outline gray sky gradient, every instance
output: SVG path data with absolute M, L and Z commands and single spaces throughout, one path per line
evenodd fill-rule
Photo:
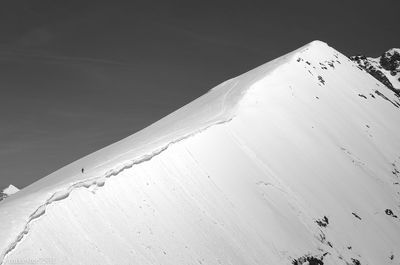
M 365 0 L 339 1 L 173 1 L 107 1 L 3 0 L 0 14 L 0 187 L 13 184 L 21 188 L 81 157 L 136 132 L 203 94 L 209 89 L 220 83 L 299 47 L 315 39 L 323 40 L 347 55 L 362 53 L 376 57 L 389 48 L 400 46 L 400 36 L 398 32 L 400 21 L 398 0 L 374 1 Z

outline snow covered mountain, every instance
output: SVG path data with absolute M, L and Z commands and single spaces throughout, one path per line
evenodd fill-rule
M 0 192 L 0 201 L 1 201 L 6 198 L 13 194 L 14 194 L 19 191 L 19 189 L 12 185 L 9 185 L 9 186 L 1 191 Z
M 249 264 L 309 264 L 350 264 L 355 265 L 400 264 L 400 129 L 400 102 L 396 95 L 344 55 L 320 41 L 314 41 L 301 48 L 217 86 L 201 97 L 138 133 L 72 163 L 20 191 L 0 204 L 0 264 L 39 262 L 54 264 Z
M 352 56 L 351 59 L 357 63 L 361 68 L 365 70 L 388 87 L 395 92 L 400 96 L 400 49 L 394 48 L 387 51 L 381 56 L 377 58 L 373 58 L 367 57 L 363 55 Z

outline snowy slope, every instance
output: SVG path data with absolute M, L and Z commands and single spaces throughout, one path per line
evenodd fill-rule
M 31 261 L 58 264 L 275 264 L 396 264 L 400 264 L 400 169 L 400 103 L 398 97 L 348 58 L 322 42 L 315 41 L 295 51 L 217 86 L 205 95 L 140 132 L 79 160 L 29 186 L 0 204 L 0 264 Z
M 396 48 L 392 48 L 387 51 L 381 56 L 376 58 L 372 58 L 361 55 L 356 56 L 352 56 L 351 59 L 357 63 L 361 68 L 365 70 L 388 87 L 400 95 L 400 49 Z
M 9 185 L 9 186 L 1 191 L 0 192 L 0 201 L 1 201 L 6 198 L 14 194 L 19 191 L 19 189 L 12 185 Z

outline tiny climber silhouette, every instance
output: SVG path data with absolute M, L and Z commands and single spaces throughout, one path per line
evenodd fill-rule
M 84 168 L 83 169 L 82 167 L 81 172 L 84 173 Z

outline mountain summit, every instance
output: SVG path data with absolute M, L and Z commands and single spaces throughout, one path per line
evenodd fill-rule
M 400 101 L 396 94 L 365 71 L 356 63 L 323 42 L 314 41 L 294 51 L 217 86 L 201 97 L 141 131 L 70 164 L 20 191 L 0 204 L 0 265 L 27 260 L 52 262 L 56 264 L 241 264 L 295 264 L 353 264 L 400 264 L 400 258 Z

